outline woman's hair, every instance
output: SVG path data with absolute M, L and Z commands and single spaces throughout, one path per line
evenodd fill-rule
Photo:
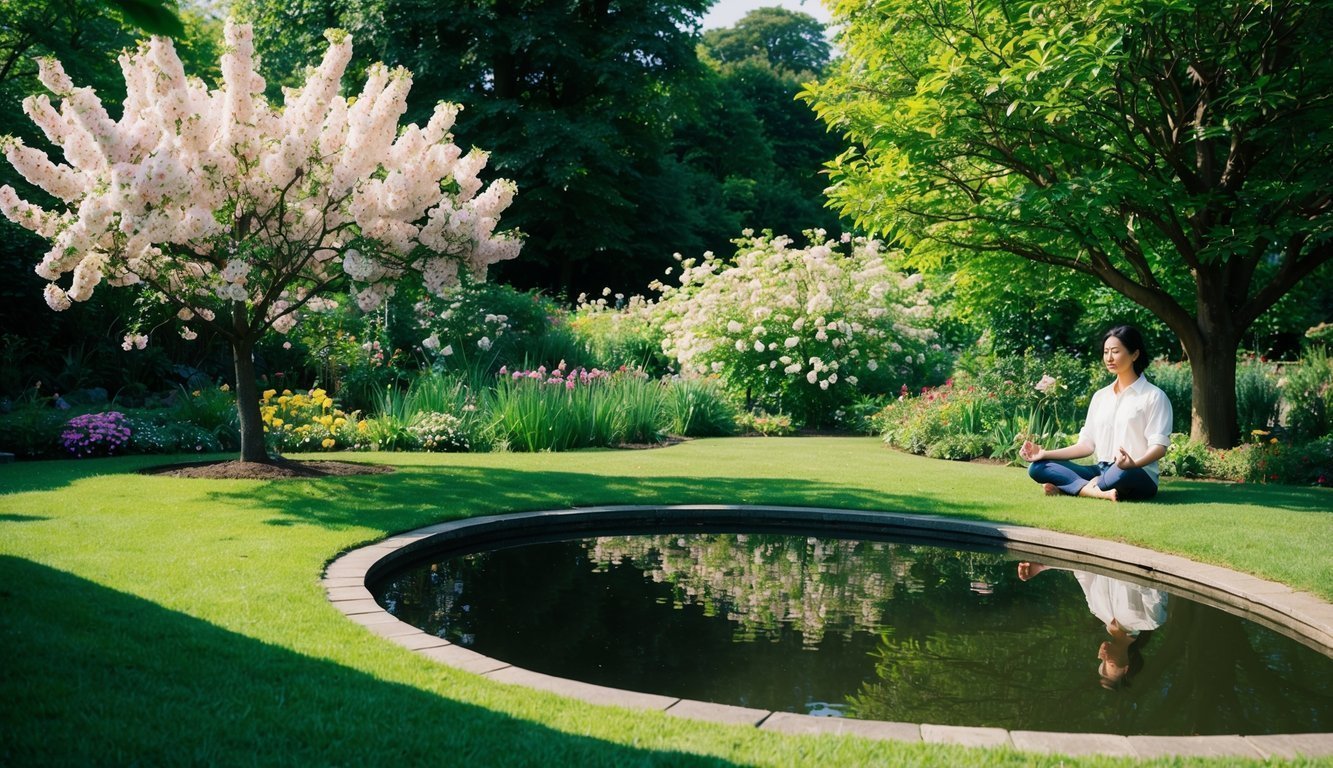
M 1129 687 L 1133 678 L 1143 669 L 1145 661 L 1142 651 L 1154 634 L 1152 630 L 1145 630 L 1135 637 L 1127 649 L 1128 659 L 1127 669 L 1121 677 L 1112 677 L 1105 674 L 1103 665 L 1098 668 L 1100 687 L 1114 691 Z
M 1132 326 L 1126 325 L 1121 325 L 1110 329 L 1102 336 L 1102 344 L 1113 337 L 1119 340 L 1127 352 L 1131 354 L 1135 352 L 1139 353 L 1138 357 L 1133 361 L 1133 367 L 1136 374 L 1142 374 L 1148 366 L 1150 361 L 1145 343 L 1140 332 Z

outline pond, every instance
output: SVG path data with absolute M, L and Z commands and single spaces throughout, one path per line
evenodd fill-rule
M 844 539 L 822 532 L 742 533 L 693 531 L 550 540 L 426 558 L 371 585 L 378 602 L 398 618 L 454 643 L 522 668 L 611 687 L 762 709 L 851 718 L 1040 730 L 1173 735 L 1290 733 L 1333 730 L 1333 660 L 1283 635 L 1230 613 L 1152 587 L 1149 583 L 1085 571 L 1051 560 L 1029 564 L 1014 554 L 884 538 Z

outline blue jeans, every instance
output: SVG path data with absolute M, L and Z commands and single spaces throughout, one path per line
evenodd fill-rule
M 1093 465 L 1082 465 L 1067 461 L 1040 460 L 1030 465 L 1029 474 L 1035 482 L 1052 484 L 1065 494 L 1077 495 L 1088 482 L 1096 481 L 1102 491 L 1116 490 L 1119 500 L 1148 500 L 1157 494 L 1157 485 L 1143 468 L 1122 469 L 1113 463 L 1105 462 Z

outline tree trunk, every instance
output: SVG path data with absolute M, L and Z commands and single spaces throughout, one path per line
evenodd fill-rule
M 266 462 L 269 458 L 266 450 L 263 426 L 259 405 L 259 393 L 255 377 L 252 353 L 253 341 L 233 341 L 232 347 L 236 385 L 236 399 L 240 428 L 240 439 L 241 461 Z
M 1191 367 L 1193 402 L 1191 421 L 1191 438 L 1215 448 L 1230 448 L 1237 444 L 1238 433 L 1235 388 L 1237 364 L 1236 357 L 1239 341 L 1239 337 L 1225 338 L 1214 335 L 1204 335 L 1201 344 L 1185 344 Z

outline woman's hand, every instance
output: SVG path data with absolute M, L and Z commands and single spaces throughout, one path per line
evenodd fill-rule
M 1030 463 L 1042 460 L 1045 456 L 1045 450 L 1031 441 L 1025 441 L 1020 449 L 1019 454 L 1022 459 Z
M 1124 471 L 1138 466 L 1123 447 L 1117 450 L 1115 458 L 1115 464 Z

